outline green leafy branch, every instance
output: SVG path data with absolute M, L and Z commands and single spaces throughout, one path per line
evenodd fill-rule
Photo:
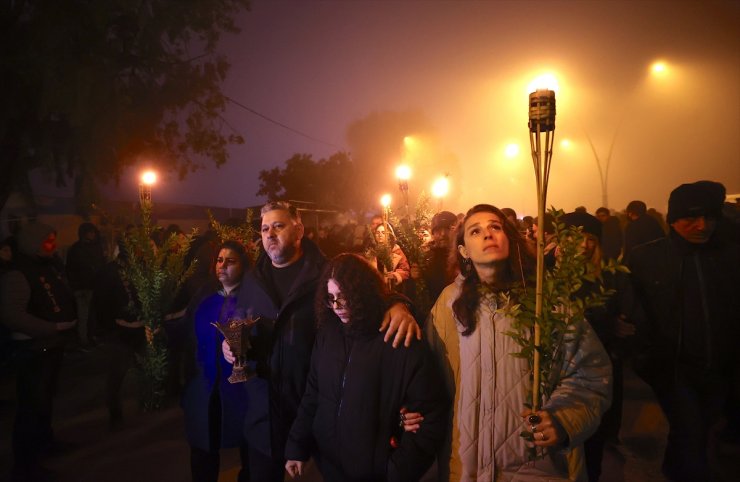
M 144 324 L 147 334 L 147 344 L 145 354 L 137 357 L 140 370 L 141 392 L 141 404 L 146 409 L 155 409 L 161 406 L 163 394 L 163 384 L 167 369 L 166 348 L 162 339 L 163 333 L 161 328 L 165 315 L 171 311 L 176 294 L 185 282 L 194 272 L 196 261 L 186 266 L 184 260 L 195 232 L 182 238 L 174 233 L 163 241 L 162 247 L 157 247 L 151 236 L 160 229 L 152 223 L 152 202 L 142 202 L 141 207 L 141 224 L 124 233 L 123 240 L 124 246 L 129 256 L 127 262 L 123 264 L 122 275 L 135 290 L 138 298 L 138 304 L 132 308 Z
M 235 226 L 219 223 L 215 218 L 210 210 L 207 210 L 210 226 L 216 233 L 221 243 L 228 240 L 236 241 L 244 246 L 251 261 L 255 263 L 260 253 L 260 249 L 261 243 L 257 242 L 260 237 L 259 231 L 255 229 L 253 223 L 255 216 L 253 210 L 247 208 L 245 223 Z
M 511 331 L 507 333 L 521 349 L 510 355 L 528 360 L 531 381 L 533 377 L 534 354 L 537 349 L 540 354 L 540 392 L 544 401 L 548 400 L 558 385 L 561 378 L 565 343 L 574 342 L 579 335 L 575 327 L 576 320 L 583 320 L 587 309 L 602 306 L 615 291 L 604 287 L 600 276 L 605 272 L 627 271 L 616 259 L 595 267 L 583 254 L 582 244 L 585 238 L 581 227 L 567 227 L 560 221 L 563 211 L 551 209 L 550 213 L 555 217 L 555 237 L 557 244 L 555 268 L 545 271 L 542 316 L 539 320 L 535 314 L 535 286 L 518 286 L 508 294 L 499 294 L 501 311 L 514 318 Z M 535 348 L 533 333 L 536 322 L 541 326 L 540 346 Z M 593 283 L 599 288 L 583 294 L 582 288 L 585 282 Z M 526 399 L 531 400 L 531 388 Z M 528 433 L 529 440 L 533 434 Z

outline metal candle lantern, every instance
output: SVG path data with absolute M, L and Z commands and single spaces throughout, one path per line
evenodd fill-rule
M 540 405 L 540 322 L 543 310 L 544 258 L 544 251 L 545 247 L 544 236 L 545 218 L 547 191 L 552 155 L 554 139 L 556 107 L 554 90 L 537 90 L 529 95 L 529 120 L 530 144 L 536 180 L 538 213 L 538 224 L 536 246 L 536 299 L 535 312 L 537 319 L 534 329 L 534 336 L 532 410 L 537 411 Z

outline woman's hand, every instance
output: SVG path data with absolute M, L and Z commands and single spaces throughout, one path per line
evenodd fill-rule
M 421 413 L 415 412 L 410 412 L 404 407 L 402 407 L 399 412 L 400 412 L 400 419 L 401 425 L 405 432 L 410 432 L 415 433 L 419 430 L 421 422 L 425 419 L 424 418 Z
M 225 338 L 222 343 L 222 350 L 224 358 L 227 362 L 233 365 L 235 362 L 236 358 L 232 352 L 229 345 L 227 340 Z
M 297 476 L 301 476 L 303 472 L 304 461 L 288 460 L 285 465 L 285 468 L 289 475 L 293 478 Z
M 549 412 L 542 410 L 535 412 L 529 409 L 525 409 L 521 414 L 524 423 L 528 431 L 532 433 L 532 442 L 535 446 L 542 447 L 547 447 L 554 446 L 562 442 L 558 437 L 557 429 Z
M 407 307 L 401 303 L 397 303 L 391 306 L 385 314 L 379 330 L 381 332 L 387 329 L 383 342 L 388 342 L 395 332 L 395 337 L 393 343 L 394 348 L 398 347 L 399 343 L 405 338 L 404 346 L 409 347 L 414 336 L 420 341 L 422 334 L 421 329 Z

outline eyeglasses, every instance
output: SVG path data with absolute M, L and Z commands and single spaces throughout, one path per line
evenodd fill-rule
M 330 309 L 334 309 L 335 305 L 337 309 L 343 309 L 347 307 L 347 300 L 341 297 L 335 298 L 331 296 L 327 296 L 326 300 L 326 304 Z

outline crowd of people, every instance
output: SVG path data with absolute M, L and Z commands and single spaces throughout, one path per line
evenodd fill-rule
M 740 283 L 740 229 L 736 207 L 725 204 L 725 189 L 720 183 L 701 181 L 679 186 L 669 194 L 667 220 L 636 199 L 620 214 L 601 206 L 592 216 L 584 207 L 555 219 L 518 218 L 514 210 L 481 203 L 458 215 L 443 210 L 412 231 L 419 238 L 409 243 L 407 226 L 392 226 L 384 216 L 374 216 L 365 224 L 306 229 L 296 208 L 282 201 L 268 202 L 260 212 L 259 256 L 249 256 L 253 246 L 207 232 L 191 244 L 188 260 L 199 259 L 199 268 L 165 316 L 171 369 L 169 389 L 181 396 L 193 481 L 218 481 L 221 448 L 239 448 L 242 465 L 238 481 L 282 481 L 286 475 L 299 478 L 312 458 L 326 481 L 418 480 L 425 475 L 441 480 L 599 480 L 605 444 L 618 443 L 622 409 L 622 369 L 628 361 L 653 390 L 670 426 L 662 470 L 669 480 L 714 480 L 708 452 L 718 441 L 737 444 L 740 438 L 740 353 L 731 346 L 740 334 L 740 307 L 736 293 Z M 122 242 L 106 257 L 97 228 L 89 222 L 79 226 L 79 240 L 68 251 L 65 264 L 56 253 L 56 229 L 40 223 L 27 223 L 0 245 L 0 318 L 17 380 L 17 407 L 12 436 L 15 480 L 44 480 L 43 458 L 56 444 L 50 415 L 65 348 L 110 343 L 106 396 L 112 426 L 122 421 L 121 383 L 145 344 L 146 331 L 137 311 L 137 294 L 122 272 L 129 258 Z M 587 308 L 584 319 L 573 319 L 558 349 L 551 391 L 537 408 L 529 404 L 533 372 L 510 333 L 517 330 L 516 306 L 523 286 L 534 284 L 536 231 L 542 228 L 547 243 L 545 265 L 554 270 L 561 261 L 555 222 L 574 227 L 583 235 L 579 250 L 589 274 L 570 296 L 583 300 L 591 293 L 610 293 L 603 304 Z M 246 319 L 240 346 L 233 348 L 212 324 Z M 601 270 L 607 260 L 623 260 L 630 272 Z M 238 369 L 247 381 L 232 384 L 228 379 Z M 166 235 L 180 235 L 175 226 Z

